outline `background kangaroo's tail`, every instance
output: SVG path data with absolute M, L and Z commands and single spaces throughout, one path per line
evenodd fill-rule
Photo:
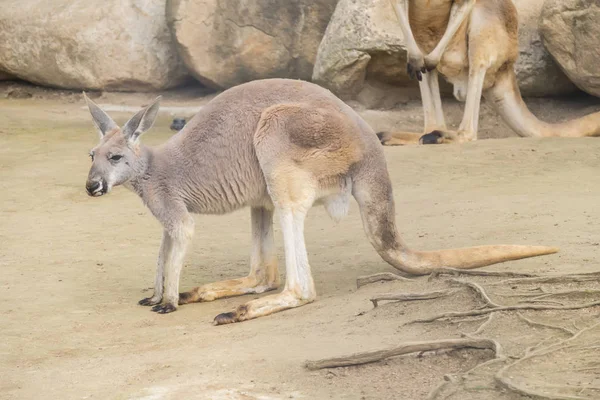
M 427 275 L 437 268 L 446 267 L 461 269 L 470 269 L 507 261 L 555 253 L 559 250 L 553 247 L 539 246 L 497 245 L 482 246 L 422 252 L 410 250 L 401 239 L 395 224 L 395 214 L 392 188 L 385 165 L 384 168 L 376 168 L 377 172 L 367 171 L 353 183 L 353 194 L 359 205 L 365 231 L 372 245 L 383 259 L 396 268 L 406 273 L 416 275 Z
M 519 135 L 525 137 L 577 137 L 600 136 L 600 112 L 593 113 L 579 118 L 559 123 L 547 123 L 540 120 L 529 110 L 522 98 L 517 82 L 513 66 L 507 66 L 504 70 L 498 72 L 494 86 L 484 92 L 484 97 L 491 102 L 506 123 Z

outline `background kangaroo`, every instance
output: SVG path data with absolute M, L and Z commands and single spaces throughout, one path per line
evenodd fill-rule
M 562 123 L 553 124 L 540 121 L 531 113 L 522 99 L 515 75 L 514 66 L 518 56 L 518 14 L 512 0 L 390 0 L 396 12 L 406 43 L 408 58 L 407 70 L 410 76 L 418 78 L 424 112 L 424 135 L 410 132 L 381 132 L 377 134 L 384 145 L 400 145 L 420 142 L 426 144 L 472 141 L 477 139 L 480 104 L 482 94 L 495 108 L 505 121 L 518 135 L 526 137 L 575 137 L 600 136 L 600 112 Z M 438 79 L 438 70 L 454 87 L 454 95 L 457 100 L 466 102 L 463 117 L 457 132 L 447 130 L 442 107 Z
M 139 302 L 160 313 L 172 312 L 181 304 L 251 293 L 260 293 L 279 288 L 279 275 L 273 241 L 273 212 L 278 212 L 284 239 L 286 274 L 285 287 L 281 293 L 253 300 L 231 312 L 220 314 L 215 318 L 216 325 L 246 320 L 309 303 L 315 299 L 316 294 L 303 236 L 305 215 L 314 204 L 323 204 L 332 217 L 338 219 L 348 212 L 350 194 L 358 203 L 367 237 L 383 259 L 401 271 L 414 275 L 426 274 L 438 267 L 474 268 L 509 260 L 553 253 L 558 250 L 552 247 L 499 245 L 426 252 L 412 251 L 404 244 L 396 228 L 393 195 L 382 148 L 372 129 L 348 106 L 329 91 L 308 82 L 282 79 L 268 79 L 243 84 L 221 93 L 198 112 L 181 131 L 156 149 L 140 144 L 140 136 L 151 127 L 159 109 L 158 100 L 137 113 L 121 128 L 93 102 L 86 98 L 93 120 L 100 133 L 100 143 L 91 151 L 92 163 L 86 185 L 89 196 L 100 196 L 109 192 L 114 186 L 124 185 L 138 194 L 164 228 L 158 259 L 154 295 Z M 243 278 L 207 284 L 179 295 L 179 277 L 187 246 L 193 236 L 194 220 L 190 213 L 217 214 L 227 213 L 246 206 L 251 207 L 252 247 L 249 275 Z

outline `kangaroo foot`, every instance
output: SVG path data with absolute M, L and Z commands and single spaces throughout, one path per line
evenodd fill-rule
M 288 309 L 298 307 L 313 301 L 316 296 L 312 295 L 308 298 L 301 298 L 292 292 L 285 290 L 278 294 L 263 297 L 251 301 L 238 307 L 233 311 L 217 315 L 214 320 L 214 325 L 220 325 L 244 321 L 267 315 Z
M 145 298 L 139 301 L 138 304 L 144 306 L 152 306 L 156 305 L 160 303 L 162 299 L 158 298 L 154 297 L 151 297 Z
M 164 304 L 160 304 L 153 307 L 152 307 L 151 311 L 161 314 L 164 314 L 173 312 L 177 310 L 177 307 L 172 304 L 168 303 Z
M 197 302 L 205 302 L 212 301 L 219 298 L 230 297 L 249 294 L 258 294 L 279 288 L 279 280 L 275 279 L 269 283 L 264 280 L 258 280 L 253 276 L 208 284 L 195 288 L 188 292 L 179 293 L 179 305 Z
M 431 132 L 422 136 L 419 140 L 419 144 L 440 144 L 459 143 L 463 143 L 475 140 L 474 136 L 468 132 L 464 131 L 458 131 L 458 132 L 443 130 L 435 130 Z
M 398 146 L 414 144 L 418 144 L 419 140 L 420 134 L 408 132 L 379 132 L 376 134 L 382 145 L 387 146 Z
M 443 134 L 440 130 L 436 130 L 424 135 L 419 139 L 419 143 L 422 144 L 439 144 L 443 143 Z

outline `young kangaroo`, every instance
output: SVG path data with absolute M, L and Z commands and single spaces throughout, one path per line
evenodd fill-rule
M 316 294 L 304 240 L 304 221 L 308 211 L 314 204 L 323 204 L 332 218 L 339 219 L 348 212 L 350 194 L 358 203 L 367 237 L 383 259 L 406 274 L 422 275 L 440 267 L 468 269 L 516 259 L 554 253 L 559 250 L 551 247 L 500 245 L 426 252 L 413 251 L 404 244 L 396 228 L 393 195 L 382 148 L 372 129 L 348 106 L 330 92 L 314 84 L 298 80 L 268 79 L 243 84 L 225 91 L 202 108 L 179 133 L 157 148 L 150 148 L 140 144 L 140 136 L 151 127 L 158 112 L 158 100 L 137 113 L 121 128 L 91 100 L 86 100 L 94 122 L 100 133 L 100 143 L 91 151 L 92 163 L 86 185 L 89 196 L 102 196 L 118 185 L 124 185 L 138 194 L 164 228 L 158 259 L 154 296 L 138 302 L 161 314 L 175 311 L 178 305 L 277 289 L 280 282 L 273 240 L 273 212 L 278 211 L 284 240 L 286 269 L 286 282 L 283 292 L 250 301 L 234 311 L 221 314 L 214 319 L 217 325 L 247 320 L 313 302 Z M 224 214 L 246 206 L 251 208 L 252 246 L 249 275 L 243 278 L 207 284 L 185 293 L 178 293 L 179 278 L 183 260 L 194 230 L 194 220 L 189 213 Z
M 504 120 L 520 137 L 579 137 L 600 136 L 600 111 L 571 121 L 553 124 L 540 121 L 530 112 L 522 98 L 517 83 L 514 65 L 518 56 L 518 14 L 512 0 L 390 0 L 398 18 L 406 43 L 408 55 L 408 74 L 418 79 L 423 104 L 425 123 L 424 129 L 425 135 L 411 132 L 381 132 L 377 134 L 384 145 L 400 145 L 420 142 L 424 144 L 472 141 L 477 139 L 480 104 L 482 95 L 493 105 Z M 465 110 L 457 133 L 446 129 L 438 82 L 438 71 L 454 86 L 454 95 L 458 101 L 465 101 Z

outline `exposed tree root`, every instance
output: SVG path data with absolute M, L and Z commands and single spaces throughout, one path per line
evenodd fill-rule
M 544 323 L 536 321 L 534 321 L 526 317 L 520 313 L 517 313 L 517 316 L 521 319 L 527 323 L 532 326 L 538 326 L 553 329 L 562 331 L 572 336 L 576 333 L 564 327 Z
M 391 357 L 413 353 L 440 350 L 467 348 L 484 349 L 493 350 L 497 357 L 502 351 L 499 343 L 493 340 L 488 339 L 469 338 L 465 339 L 447 339 L 430 341 L 412 342 L 403 343 L 396 347 L 382 350 L 358 353 L 347 356 L 311 361 L 305 364 L 306 368 L 312 370 L 359 365 L 380 361 Z
M 516 361 L 505 366 L 498 371 L 495 376 L 496 381 L 501 385 L 510 390 L 521 394 L 535 398 L 548 399 L 587 399 L 588 397 L 573 396 L 565 395 L 554 395 L 526 388 L 512 381 L 508 373 L 509 370 L 515 366 L 534 357 L 544 355 L 548 353 L 571 347 L 570 343 L 579 337 L 583 333 L 594 328 L 598 327 L 600 323 L 597 323 L 589 327 L 581 330 L 571 337 L 554 344 L 529 353 Z M 561 387 L 563 386 L 550 384 L 549 387 Z M 583 388 L 588 390 L 588 387 Z
M 559 305 L 537 304 L 522 304 L 506 306 L 495 303 L 488 295 L 483 287 L 476 283 L 457 279 L 450 279 L 452 283 L 463 285 L 468 287 L 476 292 L 481 299 L 486 303 L 486 307 L 462 312 L 447 312 L 428 318 L 414 320 L 408 323 L 427 322 L 432 322 L 437 320 L 472 316 L 485 315 L 499 311 L 528 310 L 568 310 L 588 308 L 600 305 L 600 300 L 583 304 L 569 305 L 562 305 L 560 302 Z M 538 279 L 536 278 L 522 278 L 525 279 Z M 536 301 L 545 301 L 540 299 Z M 586 277 L 593 275 L 589 274 Z
M 410 281 L 412 280 L 394 273 L 388 272 L 383 273 L 379 273 L 371 275 L 358 277 L 356 283 L 358 288 L 359 288 L 365 285 L 381 281 L 393 281 L 397 280 Z
M 484 323 L 481 324 L 476 331 L 475 331 L 470 335 L 474 336 L 480 334 L 491 322 L 495 314 L 494 313 L 490 313 L 489 316 Z
M 486 315 L 493 312 L 523 310 L 569 310 L 589 308 L 600 305 L 600 300 L 588 303 L 560 306 L 556 306 L 536 304 L 524 304 L 509 306 L 504 306 L 473 310 L 461 312 L 449 312 L 440 314 L 432 317 L 421 319 L 417 319 L 408 323 L 422 323 L 431 322 L 442 319 L 461 317 L 482 315 Z
M 600 278 L 600 272 L 590 272 L 592 273 L 558 275 L 552 276 L 540 276 L 508 279 L 489 284 L 497 286 L 500 285 L 504 286 L 518 283 L 522 284 L 541 283 L 554 283 L 577 282 L 581 282 L 598 281 Z
M 451 268 L 440 268 L 435 270 L 430 274 L 429 279 L 433 279 L 438 277 L 442 275 L 451 275 L 456 276 L 465 275 L 472 276 L 495 277 L 525 278 L 530 277 L 537 277 L 538 275 L 526 273 L 519 273 L 507 271 L 507 272 L 488 271 L 478 270 L 470 270 Z
M 500 305 L 492 301 L 488 294 L 486 292 L 483 287 L 476 283 L 462 280 L 454 279 L 450 279 L 450 283 L 451 282 L 465 286 L 475 291 L 478 296 L 483 299 L 487 306 L 492 307 L 501 307 Z
M 451 339 L 436 341 L 406 343 L 394 348 L 371 352 L 359 353 L 344 357 L 307 362 L 306 367 L 310 369 L 330 368 L 376 362 L 390 357 L 417 352 L 462 348 L 492 349 L 495 353 L 495 358 L 480 364 L 465 373 L 455 377 L 445 376 L 445 381 L 429 394 L 428 399 L 445 398 L 467 384 L 466 377 L 474 371 L 492 363 L 505 363 L 494 376 L 496 383 L 512 391 L 535 398 L 544 399 L 588 399 L 582 394 L 586 390 L 600 390 L 600 387 L 586 385 L 580 391 L 562 395 L 558 393 L 573 388 L 556 382 L 548 383 L 544 382 L 544 387 L 558 392 L 553 394 L 536 387 L 536 382 L 527 383 L 511 380 L 511 368 L 518 364 L 519 370 L 530 364 L 520 364 L 531 358 L 567 348 L 569 352 L 584 351 L 589 354 L 600 350 L 600 341 L 585 343 L 581 350 L 574 344 L 568 342 L 580 336 L 584 332 L 599 325 L 580 330 L 574 323 L 574 329 L 533 320 L 517 312 L 517 316 L 529 325 L 560 331 L 570 337 L 564 340 L 559 340 L 557 335 L 546 338 L 535 346 L 527 348 L 522 356 L 504 356 L 498 343 L 492 340 L 473 337 L 483 332 L 500 312 L 528 310 L 540 311 L 549 310 L 577 310 L 600 306 L 600 300 L 577 304 L 564 304 L 559 302 L 560 297 L 592 295 L 600 294 L 600 289 L 580 289 L 552 291 L 550 287 L 539 286 L 532 289 L 522 288 L 516 293 L 493 294 L 508 297 L 522 297 L 517 305 L 503 305 L 494 301 L 482 285 L 463 279 L 449 279 L 448 283 L 465 287 L 475 293 L 483 302 L 481 307 L 466 311 L 455 311 L 442 313 L 431 317 L 413 320 L 407 323 L 427 323 L 439 320 L 445 320 L 455 323 L 466 318 L 481 317 L 486 318 L 472 334 L 463 334 L 463 339 Z M 491 286 L 512 286 L 515 290 L 514 284 L 536 285 L 587 282 L 600 281 L 600 272 L 546 276 L 527 274 L 494 272 L 441 268 L 430 275 L 429 280 L 442 275 L 458 276 L 463 275 L 480 276 L 509 277 L 511 278 L 488 284 Z M 375 308 L 381 300 L 406 301 L 434 299 L 451 295 L 459 289 L 450 289 L 419 293 L 390 293 L 376 296 L 371 299 Z M 357 283 L 359 287 L 366 284 L 383 280 L 408 280 L 406 278 L 390 273 L 358 278 Z M 580 367 L 582 371 L 600 371 L 600 363 L 589 363 Z M 491 383 L 490 390 L 495 386 Z
M 378 307 L 378 303 L 383 300 L 398 301 L 414 301 L 423 300 L 434 299 L 447 296 L 454 293 L 456 290 L 441 290 L 437 291 L 434 291 L 422 293 L 394 293 L 382 294 L 372 298 L 370 300 L 375 308 Z
M 530 300 L 539 300 L 555 296 L 583 295 L 592 294 L 600 294 L 600 290 L 595 290 L 591 289 L 587 290 L 586 289 L 578 290 L 570 290 L 553 292 L 549 292 L 543 288 L 539 289 L 544 293 L 534 297 Z

